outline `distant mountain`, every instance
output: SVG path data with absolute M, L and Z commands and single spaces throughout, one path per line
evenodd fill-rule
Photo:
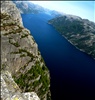
M 12 1 L 14 2 L 16 6 L 19 10 L 21 14 L 31 14 L 29 13 L 33 14 L 42 13 L 47 14 L 51 16 L 53 17 L 51 18 L 55 18 L 49 21 L 49 24 L 51 24 L 69 41 L 79 49 L 82 51 L 83 51 L 90 55 L 95 59 L 95 23 L 92 22 L 86 19 L 83 19 L 77 16 L 72 15 L 68 15 L 63 13 L 58 12 L 54 10 L 50 10 L 42 7 L 36 4 L 31 3 L 27 1 Z
M 90 21 L 86 19 L 83 19 L 77 16 L 69 15 L 63 15 L 65 16 L 61 16 L 50 20 L 49 21 L 48 23 L 54 26 L 56 29 L 57 30 L 70 42 L 79 49 L 84 52 L 85 52 L 95 59 L 95 23 Z
M 27 1 L 13 1 L 13 4 L 14 2 L 16 6 L 19 10 L 21 14 L 26 14 L 33 13 L 31 14 L 43 13 L 48 14 L 54 17 L 61 16 L 63 13 L 58 12 L 54 10 L 50 10 L 46 8 L 44 8 L 36 4 L 31 3 Z
M 27 1 L 12 1 L 16 4 L 17 8 L 19 8 L 21 14 L 22 13 L 26 13 L 24 14 L 31 13 L 35 13 L 44 12 L 44 8 L 40 7 L 42 6 L 36 5 Z

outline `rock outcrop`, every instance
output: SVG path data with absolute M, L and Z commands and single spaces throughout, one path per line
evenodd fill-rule
M 17 84 L 15 83 L 11 75 L 12 74 L 7 71 L 2 71 L 1 76 L 1 100 L 40 100 L 37 95 L 37 94 L 33 92 L 21 93 L 21 91 Z
M 18 23 L 18 24 L 22 26 L 23 22 L 22 24 L 22 21 L 19 11 L 16 7 L 14 3 L 11 2 L 13 1 L 8 1 L 4 0 L 6 1 L 1 1 L 1 12 L 4 13 L 6 12 L 7 13 L 11 15 L 11 17 L 13 17 Z M 10 2 L 10 3 L 9 4 L 9 2 Z
M 36 43 L 32 36 L 31 37 L 30 31 L 23 27 L 22 20 L 19 11 L 16 7 L 14 3 L 11 1 L 1 1 L 1 99 L 4 100 L 39 100 L 39 98 L 42 100 L 51 100 L 50 87 L 50 76 L 49 71 L 46 66 L 42 57 L 39 51 Z

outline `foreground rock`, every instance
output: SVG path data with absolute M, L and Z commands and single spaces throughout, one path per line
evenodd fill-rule
M 1 1 L 1 60 L 2 58 L 1 63 L 1 96 L 2 100 L 39 100 L 39 98 L 42 100 L 51 100 L 50 87 L 50 76 L 49 71 L 45 65 L 43 58 L 42 58 L 35 41 L 28 30 L 24 28 L 22 24 L 22 20 L 18 9 L 16 8 L 15 4 L 12 3 L 12 1 Z
M 37 95 L 37 94 L 33 92 L 28 92 L 30 93 L 26 92 L 28 93 L 21 93 L 21 91 L 17 84 L 15 83 L 11 75 L 12 74 L 7 71 L 2 71 L 1 76 L 1 96 L 2 100 L 40 100 Z

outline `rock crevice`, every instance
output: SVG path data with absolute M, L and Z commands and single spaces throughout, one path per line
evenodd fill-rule
M 50 87 L 50 76 L 49 71 L 46 66 L 42 57 L 38 49 L 38 47 L 35 41 L 31 35 L 29 30 L 28 30 L 23 26 L 21 17 L 19 11 L 16 7 L 14 3 L 11 1 L 1 1 L 1 88 L 1 96 L 2 100 L 43 100 L 51 100 Z

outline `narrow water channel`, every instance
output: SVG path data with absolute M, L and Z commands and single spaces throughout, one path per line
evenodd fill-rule
M 22 18 L 24 26 L 30 30 L 32 35 L 37 43 L 38 45 L 38 47 L 44 59 L 47 66 L 50 71 L 51 79 L 51 88 L 52 100 L 70 100 L 67 98 L 73 98 L 73 100 L 86 100 L 87 98 L 91 98 L 88 100 L 95 100 L 95 60 L 94 60 L 89 56 L 86 54 L 82 52 L 77 49 L 72 45 L 63 37 L 50 25 L 47 22 L 50 18 L 51 17 L 43 14 L 22 14 Z

